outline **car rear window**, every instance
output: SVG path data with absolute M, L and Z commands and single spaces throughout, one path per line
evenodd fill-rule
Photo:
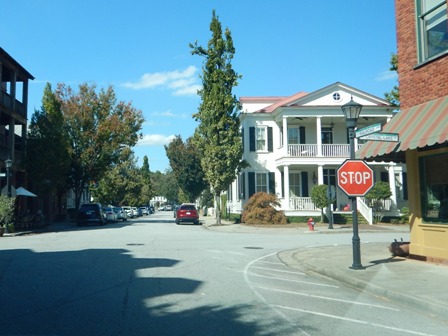
M 98 206 L 94 204 L 85 204 L 81 206 L 81 209 L 86 210 L 97 210 L 98 208 Z
M 196 210 L 195 206 L 193 205 L 183 205 L 179 208 L 182 210 Z

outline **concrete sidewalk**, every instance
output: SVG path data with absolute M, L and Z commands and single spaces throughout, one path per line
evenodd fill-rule
M 448 292 L 444 286 L 448 280 L 448 266 L 433 264 L 406 258 L 393 256 L 389 251 L 387 243 L 367 243 L 361 245 L 361 262 L 364 268 L 360 270 L 349 269 L 353 262 L 352 245 L 329 246 L 285 251 L 279 253 L 280 259 L 288 266 L 334 279 L 357 289 L 386 299 L 411 308 L 444 321 L 448 323 Z M 319 228 L 318 231 L 309 232 L 307 228 L 269 228 L 253 227 L 225 222 L 219 226 L 213 225 L 215 219 L 203 219 L 202 224 L 212 230 L 224 232 L 253 233 L 281 233 L 312 234 L 346 232 L 352 232 L 352 228 L 340 228 L 332 230 L 325 228 Z M 382 228 L 388 231 L 392 230 L 404 232 L 408 228 L 388 226 Z

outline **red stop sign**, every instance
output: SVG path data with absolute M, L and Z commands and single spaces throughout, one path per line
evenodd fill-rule
M 373 171 L 364 161 L 360 160 L 346 160 L 339 168 L 337 171 L 338 185 L 348 196 L 364 196 L 373 186 L 374 181 L 373 176 Z

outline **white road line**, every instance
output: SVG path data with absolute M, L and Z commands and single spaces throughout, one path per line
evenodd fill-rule
M 306 332 L 302 327 L 293 320 L 286 315 L 279 309 L 267 302 L 265 298 L 257 291 L 254 288 L 249 279 L 248 269 L 254 264 L 259 261 L 263 259 L 267 258 L 271 256 L 276 255 L 276 253 L 272 253 L 272 254 L 267 255 L 254 260 L 246 265 L 245 269 L 244 270 L 244 278 L 246 283 L 255 295 L 265 304 L 269 307 L 274 310 L 274 312 L 295 327 L 299 331 L 304 335 L 308 336 L 312 336 Z
M 290 291 L 277 289 L 268 287 L 260 286 L 254 286 L 254 288 L 257 288 L 269 291 L 273 291 L 278 292 L 290 294 L 307 297 L 325 300 L 345 303 L 353 305 L 360 305 L 369 307 L 373 308 L 377 308 L 396 311 L 398 312 L 401 310 L 394 308 L 388 307 L 380 305 L 371 304 L 352 301 L 322 296 L 309 294 L 300 292 Z
M 404 329 L 375 323 L 367 322 L 369 321 L 358 320 L 350 318 L 322 313 L 313 311 L 290 307 L 278 305 L 274 305 L 276 308 L 288 310 L 296 311 L 308 314 L 326 317 L 345 321 L 355 323 L 376 327 L 410 334 L 424 336 L 435 336 L 435 335 Z
M 277 262 L 265 261 L 261 260 L 257 262 L 261 263 L 272 264 L 276 265 L 280 265 L 285 266 L 285 264 L 283 263 Z
M 339 286 L 329 285 L 319 283 L 311 282 L 296 280 L 287 279 L 276 277 L 272 277 L 259 275 L 254 273 L 247 273 L 248 275 L 265 278 L 273 279 L 283 281 L 299 283 L 305 284 L 322 287 L 337 288 L 339 288 Z
M 276 272 L 285 273 L 301 275 L 305 275 L 306 274 L 301 272 L 295 271 L 277 270 L 277 269 L 261 267 L 255 266 L 251 266 L 251 269 L 259 269 L 272 271 Z

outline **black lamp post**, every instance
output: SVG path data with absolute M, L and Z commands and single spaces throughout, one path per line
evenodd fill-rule
M 348 131 L 349 140 L 350 148 L 350 159 L 353 160 L 355 159 L 355 145 L 354 141 L 355 137 L 355 129 L 357 125 L 357 121 L 360 114 L 363 106 L 361 104 L 354 102 L 351 96 L 351 101 L 341 107 L 344 115 L 346 119 L 346 123 Z M 361 263 L 360 242 L 358 231 L 358 224 L 357 201 L 357 197 L 350 197 L 353 222 L 353 236 L 352 240 L 353 256 L 353 265 L 349 268 L 357 270 L 360 269 L 364 269 Z
M 7 183 L 7 197 L 10 198 L 11 198 L 11 193 L 10 174 L 10 170 L 12 166 L 12 162 L 13 163 L 11 159 L 6 159 L 8 160 L 5 160 L 6 171 Z M 9 223 L 10 222 L 6 221 L 5 226 L 5 233 L 9 233 Z

